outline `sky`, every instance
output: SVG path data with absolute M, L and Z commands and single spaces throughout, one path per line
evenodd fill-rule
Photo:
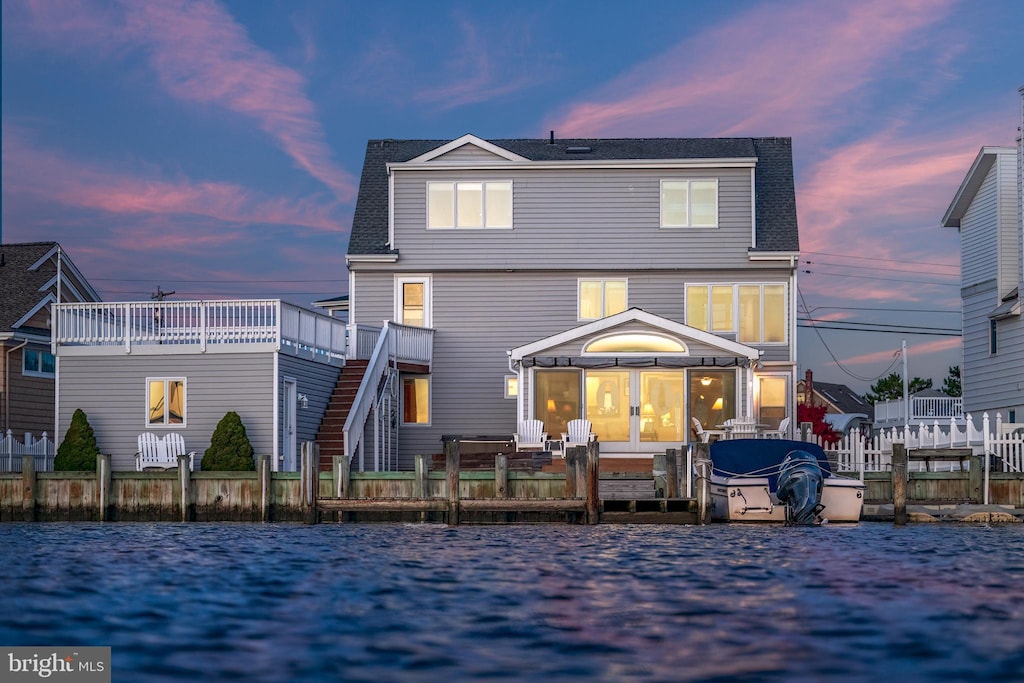
M 1008 0 L 583 1 L 456 2 L 208 0 L 3 0 L 2 7 L 2 242 L 58 241 L 105 301 L 148 300 L 159 288 L 175 299 L 278 297 L 301 305 L 348 292 L 345 255 L 366 140 L 378 138 L 453 139 L 467 133 L 486 138 L 607 137 L 697 137 L 780 136 L 793 138 L 800 244 L 798 370 L 864 393 L 879 376 L 902 369 L 901 342 L 907 340 L 909 375 L 941 381 L 960 360 L 959 238 L 956 229 L 940 227 L 941 218 L 982 145 L 1015 145 L 1024 73 L 1024 1 Z

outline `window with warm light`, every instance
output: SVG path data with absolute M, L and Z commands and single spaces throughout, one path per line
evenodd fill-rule
M 736 333 L 739 342 L 751 344 L 785 343 L 787 339 L 787 307 L 786 284 L 709 285 L 705 284 L 686 285 L 686 324 L 695 328 L 716 333 Z
M 428 425 L 430 421 L 430 386 L 429 377 L 407 377 L 402 379 L 402 420 L 404 425 Z
M 625 311 L 627 307 L 627 279 L 580 279 L 578 285 L 578 319 L 583 320 L 594 320 Z
M 666 180 L 661 180 L 661 226 L 665 228 L 678 227 L 718 227 L 718 181 L 713 179 L 701 180 Z
M 636 332 L 616 334 L 593 340 L 584 346 L 583 354 L 656 354 L 660 355 L 669 354 L 687 354 L 688 350 L 685 344 L 678 340 L 665 336 L 649 333 Z
M 146 424 L 151 427 L 170 426 L 184 426 L 186 414 L 186 391 L 184 378 L 147 378 L 147 415 Z
M 519 381 L 517 375 L 505 375 L 504 394 L 504 398 L 510 399 L 518 397 L 519 387 Z
M 427 227 L 433 229 L 474 228 L 512 228 L 512 181 L 452 181 L 450 182 L 427 182 Z
M 403 276 L 395 279 L 395 321 L 402 324 L 417 327 L 431 327 L 431 278 L 424 276 L 411 277 Z

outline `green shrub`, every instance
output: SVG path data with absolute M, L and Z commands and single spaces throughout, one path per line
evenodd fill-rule
M 211 445 L 205 452 L 201 464 L 201 470 L 228 471 L 255 471 L 254 450 L 247 437 L 245 428 L 236 412 L 230 411 L 220 420 L 211 438 Z
M 95 435 L 85 413 L 80 409 L 76 409 L 73 414 L 71 422 L 63 440 L 57 451 L 54 463 L 54 471 L 96 471 L 99 451 Z

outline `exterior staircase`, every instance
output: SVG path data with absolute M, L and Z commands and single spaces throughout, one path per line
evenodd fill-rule
M 317 432 L 316 442 L 319 446 L 320 461 L 319 465 L 320 471 L 331 471 L 334 455 L 344 455 L 344 427 L 369 361 L 365 360 L 348 360 L 343 368 L 331 397 L 330 402 Z

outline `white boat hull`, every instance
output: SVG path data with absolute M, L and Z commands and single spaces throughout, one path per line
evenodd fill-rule
M 710 480 L 710 518 L 715 521 L 742 522 L 787 522 L 787 509 L 774 494 L 770 493 L 768 479 L 757 477 L 721 477 L 714 474 Z M 822 492 L 821 503 L 824 507 L 820 514 L 821 518 L 830 522 L 856 522 L 860 520 L 863 504 L 865 484 L 858 480 L 834 476 L 825 478 Z

